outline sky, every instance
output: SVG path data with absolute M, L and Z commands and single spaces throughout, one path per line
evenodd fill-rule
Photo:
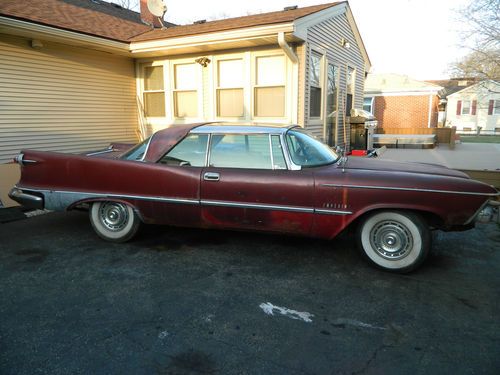
M 462 43 L 459 32 L 463 24 L 456 15 L 456 10 L 466 4 L 469 0 L 350 0 L 349 3 L 372 64 L 372 73 L 392 73 L 403 74 L 420 80 L 440 79 L 448 77 L 449 64 L 463 56 L 467 51 L 457 46 Z M 168 21 L 179 24 L 191 23 L 196 20 L 205 19 L 210 20 L 280 10 L 286 6 L 297 5 L 301 7 L 329 2 L 334 0 L 256 0 L 246 1 L 224 0 L 197 1 L 181 0 L 165 0 L 168 8 L 165 18 Z

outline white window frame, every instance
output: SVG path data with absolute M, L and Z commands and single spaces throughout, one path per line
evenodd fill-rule
M 212 68 L 210 73 L 211 96 L 210 100 L 212 103 L 211 107 L 213 115 L 212 118 L 219 120 L 250 120 L 250 108 L 248 108 L 248 97 L 251 91 L 250 84 L 249 71 L 250 59 L 248 54 L 237 53 L 235 54 L 226 54 L 213 56 L 212 61 Z M 243 116 L 239 117 L 228 117 L 218 116 L 218 110 L 217 95 L 218 89 L 221 89 L 218 84 L 219 80 L 219 70 L 218 72 L 219 61 L 235 60 L 240 59 L 242 60 L 244 78 L 242 87 L 230 87 L 233 88 L 243 88 Z M 222 88 L 228 89 L 229 87 Z
M 174 123 L 186 123 L 196 121 L 202 121 L 204 117 L 203 104 L 203 83 L 202 66 L 195 62 L 195 57 L 191 58 L 177 59 L 169 60 L 170 66 L 169 70 L 170 74 L 170 82 L 169 89 L 170 93 L 169 98 L 169 106 L 172 119 Z M 197 77 L 196 76 L 197 83 L 196 87 L 197 97 L 197 117 L 175 117 L 175 92 L 181 91 L 192 91 L 190 90 L 175 89 L 175 65 L 195 64 Z
M 346 76 L 346 94 L 351 94 L 353 99 L 352 98 L 353 107 L 354 109 L 354 105 L 356 90 L 356 80 L 357 70 L 354 66 L 347 65 Z M 352 92 L 348 92 L 349 82 L 349 70 L 351 69 L 353 73 L 352 75 L 351 84 Z
M 500 115 L 500 100 L 498 99 L 494 99 L 493 102 L 493 110 L 492 115 Z
M 316 116 L 312 117 L 310 113 L 311 111 L 311 105 L 310 100 L 311 92 L 310 87 L 312 86 L 310 77 L 311 75 L 310 68 L 311 70 L 310 60 L 309 63 L 309 68 L 307 80 L 308 84 L 307 90 L 309 90 L 309 102 L 307 103 L 308 109 L 308 120 L 309 125 L 320 125 L 324 123 L 326 106 L 325 103 L 325 94 L 326 70 L 326 51 L 322 50 L 318 48 L 310 48 L 308 59 L 312 59 L 313 54 L 320 56 L 320 74 L 319 81 L 321 86 L 320 109 L 320 117 Z
M 363 100 L 363 108 L 364 110 L 365 102 L 364 104 L 365 99 L 370 99 L 370 111 L 369 111 L 373 116 L 374 112 L 374 99 L 375 97 L 371 96 L 373 97 L 364 97 Z
M 163 61 L 152 61 L 150 62 L 144 62 L 139 64 L 140 68 L 139 70 L 140 74 L 139 81 L 140 79 L 140 89 L 141 91 L 140 100 L 142 108 L 141 109 L 145 120 L 152 123 L 156 122 L 161 121 L 168 117 L 169 112 L 168 110 L 169 108 L 167 104 L 168 90 L 167 77 L 169 70 L 165 65 Z M 164 92 L 164 106 L 165 116 L 147 116 L 146 113 L 145 93 L 154 93 L 156 92 Z M 145 90 L 145 72 L 146 68 L 151 67 L 157 67 L 159 66 L 163 67 L 163 90 Z
M 461 105 L 461 115 L 471 115 L 472 111 L 472 104 L 473 100 L 467 99 L 463 99 Z M 465 102 L 469 102 L 469 111 L 467 113 L 465 112 L 464 111 L 465 106 L 464 105 Z
M 323 138 L 326 143 L 327 141 L 326 137 L 327 129 L 328 113 L 326 113 L 327 108 L 328 92 L 329 87 L 328 86 L 328 74 L 330 65 L 335 67 L 336 71 L 336 80 L 335 84 L 336 90 L 336 99 L 337 107 L 336 112 L 337 110 L 336 119 L 336 126 L 338 126 L 338 121 L 340 109 L 339 96 L 341 91 L 339 86 L 340 84 L 340 76 L 341 68 L 340 64 L 325 57 L 324 80 L 324 85 L 325 89 L 324 96 L 324 109 L 325 115 L 324 113 L 323 128 Z M 333 138 L 336 144 L 337 138 L 337 134 L 335 134 Z
M 284 123 L 289 117 L 291 120 L 291 115 L 290 111 L 292 80 L 291 76 L 292 70 L 289 65 L 290 63 L 288 58 L 282 50 L 270 50 L 266 51 L 251 52 L 251 76 L 250 97 L 251 97 L 249 110 L 251 119 L 254 119 L 260 121 Z M 274 56 L 283 56 L 284 60 L 284 66 L 285 70 L 284 75 L 284 89 L 285 93 L 284 114 L 283 116 L 269 117 L 256 116 L 255 111 L 255 104 L 256 100 L 255 95 L 255 88 L 264 87 L 277 87 L 282 85 L 257 85 L 257 59 L 261 57 L 272 57 Z

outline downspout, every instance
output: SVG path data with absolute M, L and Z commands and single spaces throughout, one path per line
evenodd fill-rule
M 429 95 L 429 103 L 428 120 L 428 128 L 431 128 L 432 111 L 433 101 L 433 94 Z
M 295 100 L 295 105 L 291 105 L 289 111 L 287 115 L 289 123 L 299 124 L 298 113 L 298 106 L 300 105 L 298 102 L 298 92 L 299 82 L 298 84 L 299 76 L 298 67 L 299 59 L 298 57 L 290 46 L 286 41 L 284 32 L 278 32 L 278 43 L 280 47 L 293 64 L 292 71 L 291 93 L 290 101 L 294 102 Z M 286 80 L 288 81 L 290 76 L 287 74 Z
M 300 61 L 290 46 L 286 41 L 284 32 L 279 32 L 278 35 L 278 43 L 281 48 L 292 62 L 296 64 Z

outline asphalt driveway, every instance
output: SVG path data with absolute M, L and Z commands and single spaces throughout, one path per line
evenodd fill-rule
M 394 275 L 373 269 L 360 259 L 348 235 L 331 242 L 268 235 L 154 227 L 145 229 L 136 241 L 126 244 L 110 244 L 102 241 L 93 233 L 85 213 L 75 212 L 67 214 L 54 213 L 0 225 L 0 374 L 406 374 L 496 374 L 500 366 L 500 229 L 494 223 L 467 232 L 436 235 L 433 255 L 423 268 L 409 275 Z

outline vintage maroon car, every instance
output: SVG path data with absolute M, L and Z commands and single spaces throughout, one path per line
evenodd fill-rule
M 491 198 L 499 194 L 493 187 L 471 179 L 463 173 L 436 165 L 382 161 L 375 159 L 342 157 L 297 126 L 258 125 L 236 125 L 212 123 L 174 126 L 158 132 L 140 144 L 124 152 L 113 149 L 86 155 L 72 155 L 49 152 L 23 150 L 16 160 L 22 167 L 22 178 L 9 196 L 24 205 L 51 210 L 68 210 L 88 207 L 92 226 L 100 237 L 115 242 L 127 241 L 134 236 L 141 222 L 179 226 L 266 231 L 331 239 L 349 226 L 356 226 L 360 249 L 369 261 L 384 269 L 401 272 L 412 270 L 422 263 L 431 247 L 431 229 L 464 230 L 473 227 L 476 216 Z

